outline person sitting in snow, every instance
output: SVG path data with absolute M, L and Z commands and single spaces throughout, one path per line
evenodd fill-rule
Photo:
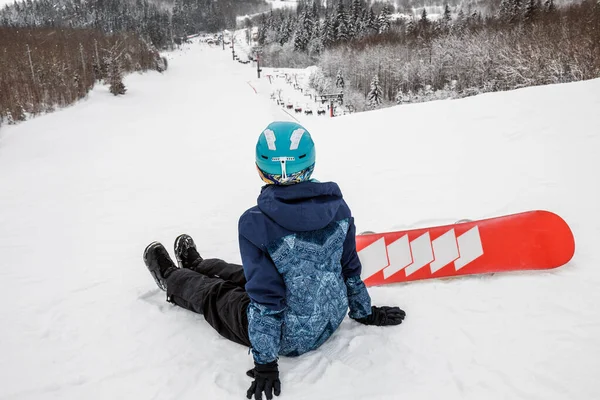
M 167 301 L 203 315 L 208 323 L 224 337 L 251 348 L 255 367 L 246 373 L 254 380 L 247 392 L 247 398 L 262 399 L 263 392 L 268 400 L 280 394 L 281 386 L 277 361 L 279 356 L 298 356 L 321 346 L 340 325 L 349 308 L 349 317 L 363 324 L 380 326 L 401 324 L 406 313 L 397 307 L 374 307 L 361 277 L 361 264 L 356 251 L 355 238 L 356 231 L 352 215 L 337 184 L 332 182 L 324 183 L 311 179 L 315 163 L 315 148 L 310 133 L 296 122 L 272 122 L 260 135 L 256 147 L 256 167 L 264 183 L 256 205 L 248 210 L 239 218 L 239 243 L 242 265 L 231 264 L 219 259 L 202 259 L 192 238 L 184 234 L 175 239 L 174 250 L 179 267 L 174 264 L 164 247 L 158 242 L 151 243 L 144 251 L 144 261 L 159 287 L 167 292 Z

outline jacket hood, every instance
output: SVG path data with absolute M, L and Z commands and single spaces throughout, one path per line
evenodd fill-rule
M 337 184 L 332 182 L 323 183 L 310 181 L 286 186 L 268 185 L 263 188 L 258 198 L 257 205 L 262 212 L 282 227 L 291 231 L 309 231 L 321 229 L 332 222 L 343 200 L 342 194 Z

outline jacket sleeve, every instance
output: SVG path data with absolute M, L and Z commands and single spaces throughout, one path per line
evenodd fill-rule
M 346 285 L 349 305 L 349 316 L 354 319 L 359 318 L 363 318 L 371 314 L 371 299 L 368 293 L 365 285 L 360 276 L 362 268 L 356 249 L 356 240 L 355 242 L 356 229 L 354 223 L 354 219 L 350 216 L 348 230 L 344 245 L 342 257 L 342 271 Z
M 280 349 L 280 344 L 283 312 L 285 308 L 285 286 L 282 278 L 269 256 L 240 233 L 239 240 L 242 262 L 247 282 L 245 287 L 251 301 L 248 307 L 248 333 L 251 344 L 254 361 L 259 364 L 265 364 L 276 360 Z
M 282 324 L 282 311 L 274 311 L 260 304 L 251 301 L 248 307 L 248 332 L 252 348 L 252 352 L 255 363 L 260 364 L 266 364 L 277 360 L 280 347 L 281 332 Z

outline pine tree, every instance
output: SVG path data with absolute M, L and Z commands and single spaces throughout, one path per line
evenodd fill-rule
M 322 27 L 320 22 L 318 18 L 313 21 L 312 33 L 311 36 L 312 39 L 317 38 L 321 39 L 321 35 L 322 33 L 321 31 Z
M 351 38 L 356 38 L 360 36 L 361 17 L 363 14 L 364 9 L 361 0 L 352 0 L 349 18 L 349 32 Z
M 451 11 L 449 5 L 446 3 L 444 6 L 444 12 L 441 19 L 440 19 L 436 25 L 437 28 L 438 26 L 441 32 L 446 33 L 450 30 L 451 24 Z
M 448 3 L 447 2 L 444 6 L 444 12 L 442 17 L 442 21 L 447 24 L 449 24 L 451 20 L 451 11 Z
M 428 15 L 426 10 L 424 7 L 418 24 L 420 33 L 423 37 L 429 38 L 430 34 L 430 29 L 431 23 L 429 19 L 428 20 Z
M 453 30 L 459 34 L 463 34 L 466 29 L 466 20 L 464 12 L 461 7 L 458 13 L 455 21 L 452 27 Z
M 312 34 L 312 22 L 309 14 L 306 9 L 300 15 L 294 40 L 294 49 L 298 51 L 304 51 L 306 50 Z
M 335 30 L 336 36 L 336 41 L 345 41 L 349 39 L 348 22 L 348 18 L 342 0 L 339 0 L 336 15 L 334 21 Z
M 374 108 L 378 106 L 382 103 L 382 98 L 383 94 L 379 84 L 379 80 L 377 75 L 375 75 L 371 83 L 370 90 L 367 96 L 368 103 L 370 107 Z
M 429 24 L 430 21 L 429 21 L 427 12 L 425 8 L 423 8 L 423 12 L 422 10 L 420 21 L 422 25 L 426 25 Z
M 313 15 L 311 10 L 308 10 L 304 13 L 302 22 L 307 42 L 312 38 L 313 30 L 314 30 L 315 20 L 318 21 L 318 19 Z
M 378 33 L 379 31 L 379 22 L 377 17 L 376 17 L 374 12 L 372 8 L 370 8 L 369 11 L 368 15 L 368 19 L 366 25 L 372 33 Z
M 273 13 L 273 11 L 271 10 L 267 19 L 266 24 L 266 28 L 269 30 L 274 30 L 275 28 L 275 21 Z
M 303 33 L 302 32 L 300 28 L 299 30 L 297 30 L 294 36 L 294 50 L 297 51 L 304 51 L 306 48 L 306 42 L 305 42 Z
M 110 61 L 109 68 L 109 91 L 114 95 L 124 95 L 127 90 L 122 80 L 123 78 L 120 63 L 118 59 L 114 59 Z
M 264 45 L 266 41 L 266 37 L 268 28 L 268 21 L 264 14 L 263 13 L 261 20 L 258 30 L 257 41 L 259 45 Z
M 386 3 L 382 9 L 378 19 L 379 31 L 380 34 L 389 30 L 391 26 L 391 11 L 388 4 Z
M 107 67 L 107 79 L 109 86 L 109 91 L 114 95 L 124 95 L 127 89 L 123 83 L 123 75 L 120 60 L 123 54 L 123 49 L 121 49 L 121 44 L 118 40 L 107 52 L 107 56 L 105 58 L 104 63 Z
M 291 37 L 293 32 L 294 22 L 293 16 L 284 17 L 282 13 L 278 34 L 278 44 L 283 45 L 289 41 Z
M 410 37 L 415 37 L 418 35 L 416 21 L 414 17 L 410 19 L 407 21 L 405 29 L 405 34 Z
M 324 47 L 329 47 L 334 43 L 336 38 L 334 25 L 329 14 L 327 14 L 324 19 L 323 24 L 321 31 L 322 39 L 322 43 Z
M 342 69 L 338 70 L 336 78 L 336 84 L 335 82 L 336 88 L 341 88 L 339 89 L 343 90 L 345 86 L 344 76 L 343 78 Z
M 321 32 L 321 26 L 318 20 L 316 20 L 314 24 L 312 35 L 309 45 L 310 51 L 318 53 L 321 53 L 323 50 L 323 36 Z
M 352 0 L 350 12 L 350 19 L 352 22 L 356 22 L 362 15 L 364 10 L 363 4 L 362 4 L 361 0 Z
M 319 3 L 317 0 L 313 0 L 312 3 L 310 15 L 311 15 L 311 18 L 315 24 L 319 21 L 319 10 L 321 7 L 320 8 Z

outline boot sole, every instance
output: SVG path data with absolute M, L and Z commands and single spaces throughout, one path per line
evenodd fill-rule
M 152 268 L 149 264 L 148 259 L 148 255 L 153 248 L 163 245 L 159 241 L 154 241 L 147 246 L 144 251 L 143 256 L 143 260 L 155 282 L 160 290 L 166 291 L 166 287 L 162 284 L 161 285 L 161 280 L 156 269 L 157 268 Z
M 155 242 L 150 243 L 145 249 L 143 253 L 143 260 L 147 267 L 149 267 L 148 260 L 148 255 L 151 249 L 158 245 L 161 245 L 161 243 L 157 241 L 153 241 Z

